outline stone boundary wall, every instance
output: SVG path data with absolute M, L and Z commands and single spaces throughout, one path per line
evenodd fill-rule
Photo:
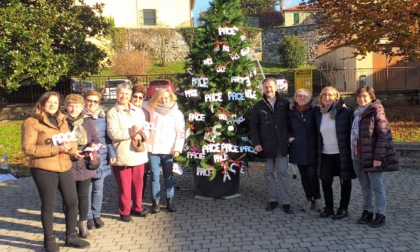
M 253 49 L 260 49 L 252 52 L 261 60 L 274 63 L 280 62 L 281 58 L 278 52 L 278 46 L 286 35 L 297 35 L 307 47 L 308 51 L 307 64 L 312 66 L 316 57 L 316 44 L 320 39 L 319 29 L 317 30 L 318 25 L 299 25 L 301 26 L 282 27 L 267 29 L 262 29 L 261 32 L 257 32 L 251 41 Z M 183 36 L 174 29 L 169 29 L 171 36 L 166 44 L 165 53 L 167 62 L 184 61 L 189 52 L 189 44 L 184 40 Z M 157 52 L 160 39 L 159 34 L 149 34 L 150 30 L 147 29 L 147 39 L 144 39 L 142 29 L 130 29 L 130 42 L 136 44 L 140 43 L 147 48 L 153 48 L 155 56 Z

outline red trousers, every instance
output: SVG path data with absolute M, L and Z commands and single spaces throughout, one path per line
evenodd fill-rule
M 114 175 L 117 183 L 118 189 L 119 215 L 130 215 L 131 209 L 138 212 L 143 211 L 142 204 L 143 181 L 144 171 L 144 164 L 136 166 L 112 166 Z

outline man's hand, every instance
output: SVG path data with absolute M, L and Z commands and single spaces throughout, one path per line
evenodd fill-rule
M 256 145 L 254 148 L 255 151 L 258 152 L 262 151 L 262 146 L 260 145 Z

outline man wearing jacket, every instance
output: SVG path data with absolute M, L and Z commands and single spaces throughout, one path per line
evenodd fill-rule
M 266 211 L 274 210 L 278 204 L 280 198 L 283 210 L 288 214 L 293 213 L 291 206 L 291 190 L 288 175 L 288 131 L 286 118 L 287 110 L 289 106 L 289 101 L 285 99 L 280 98 L 280 94 L 277 91 L 276 80 L 273 78 L 266 78 L 263 82 L 263 99 L 254 105 L 251 113 L 250 128 L 250 135 L 252 144 L 259 157 L 266 159 L 266 171 L 264 175 L 266 180 L 269 202 Z M 280 192 L 277 194 L 277 184 L 275 180 L 275 172 L 278 172 Z

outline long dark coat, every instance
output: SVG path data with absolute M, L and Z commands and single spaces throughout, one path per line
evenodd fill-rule
M 295 139 L 289 144 L 289 162 L 294 164 L 301 165 L 315 165 L 317 162 L 317 140 L 318 136 L 317 129 L 317 125 L 315 119 L 316 107 L 311 106 L 310 108 L 301 113 L 297 110 L 296 106 L 293 105 L 287 113 L 287 121 L 289 125 L 289 135 Z

